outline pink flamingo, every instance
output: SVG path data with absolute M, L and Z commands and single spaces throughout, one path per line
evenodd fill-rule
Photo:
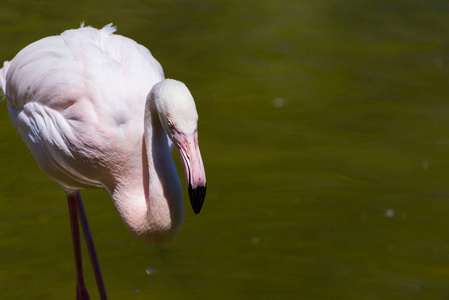
M 11 62 L 5 62 L 0 72 L 0 86 L 6 97 L 10 119 L 21 134 L 42 170 L 62 187 L 67 194 L 76 267 L 76 283 L 77 299 L 90 299 L 83 278 L 78 219 L 84 234 L 101 299 L 107 299 L 106 293 L 98 261 L 79 190 L 86 188 L 106 188 L 120 216 L 129 230 L 140 240 L 154 244 L 159 244 L 169 241 L 183 225 L 183 214 L 182 188 L 171 154 L 173 146 L 178 149 L 186 177 L 191 204 L 195 213 L 199 213 L 204 201 L 206 189 L 205 172 L 198 144 L 197 124 L 198 116 L 193 98 L 185 85 L 178 81 L 164 78 L 162 67 L 147 48 L 126 37 L 114 34 L 116 29 L 110 24 L 99 30 L 81 25 L 80 29 L 64 31 L 60 36 L 47 37 L 31 44 L 19 52 Z

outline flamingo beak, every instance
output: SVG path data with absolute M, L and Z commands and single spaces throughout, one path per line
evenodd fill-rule
M 175 144 L 179 151 L 180 157 L 185 173 L 190 201 L 195 214 L 199 213 L 204 202 L 206 191 L 206 182 L 205 171 L 200 152 L 198 142 L 198 135 L 197 131 L 191 134 L 184 134 L 175 131 L 173 134 Z

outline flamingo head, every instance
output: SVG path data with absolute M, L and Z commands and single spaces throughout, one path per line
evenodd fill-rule
M 205 171 L 200 152 L 198 141 L 198 133 L 197 129 L 198 115 L 193 97 L 184 83 L 171 79 L 166 79 L 153 86 L 152 91 L 155 102 L 159 115 L 160 121 L 170 139 L 178 150 L 185 174 L 187 183 L 190 201 L 194 211 L 197 215 L 200 211 L 204 202 L 206 190 L 206 182 Z

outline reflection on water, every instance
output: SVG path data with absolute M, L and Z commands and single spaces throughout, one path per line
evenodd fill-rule
M 109 295 L 114 299 L 445 299 L 449 294 L 447 283 L 449 256 L 448 222 L 449 202 L 448 175 L 449 131 L 447 79 L 449 75 L 448 5 L 441 1 L 385 1 L 369 3 L 357 1 L 248 1 L 244 4 L 236 1 L 116 1 L 95 5 L 91 3 L 7 0 L 0 11 L 0 59 L 11 59 L 17 51 L 33 41 L 77 26 L 81 20 L 98 27 L 113 21 L 118 27 L 118 33 L 132 37 L 149 48 L 164 67 L 167 76 L 185 81 L 195 98 L 200 117 L 201 147 L 208 178 L 208 195 L 202 213 L 196 216 L 188 209 L 184 228 L 170 245 L 159 247 L 148 246 L 136 240 L 123 226 L 105 191 L 83 191 Z M 0 157 L 2 168 L 0 183 L 0 299 L 69 299 L 74 297 L 75 278 L 66 203 L 62 190 L 41 172 L 9 121 L 5 102 L 0 107 Z M 87 282 L 95 300 L 94 279 L 86 263 Z

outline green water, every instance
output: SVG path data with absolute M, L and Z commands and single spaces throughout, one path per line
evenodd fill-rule
M 449 299 L 449 6 L 446 1 L 255 1 L 56 1 L 35 1 L 3 0 L 0 9 L 0 60 L 11 59 L 21 48 L 40 38 L 77 27 L 81 20 L 98 28 L 111 22 L 118 26 L 118 33 L 128 36 L 147 46 L 164 67 L 167 76 L 184 81 L 195 97 L 200 117 L 200 144 L 208 180 L 206 202 L 200 215 L 194 215 L 187 202 L 185 226 L 168 246 L 154 247 L 139 242 L 125 228 L 104 190 L 82 191 L 110 299 Z M 67 207 L 64 192 L 41 172 L 32 156 L 8 120 L 6 102 L 1 102 L 0 110 L 0 299 L 75 299 L 75 275 Z M 86 258 L 85 265 L 86 280 L 93 300 L 98 298 L 92 273 Z

